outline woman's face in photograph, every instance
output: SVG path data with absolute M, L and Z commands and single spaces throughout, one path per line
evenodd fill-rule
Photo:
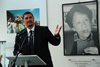
M 72 20 L 73 26 L 75 30 L 78 34 L 81 39 L 85 39 L 90 35 L 91 31 L 91 23 L 87 15 L 79 12 L 75 12 L 73 16 L 73 22 Z

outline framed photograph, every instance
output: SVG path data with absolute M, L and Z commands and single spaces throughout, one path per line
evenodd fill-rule
M 100 44 L 99 46 L 99 37 L 98 22 L 98 3 L 95 1 L 91 1 L 87 2 L 80 2 L 76 3 L 62 4 L 62 8 L 63 24 L 64 29 L 63 27 L 64 46 L 64 54 L 65 56 L 70 55 L 100 55 L 99 50 L 100 52 L 99 48 Z
M 24 13 L 28 11 L 32 13 L 35 19 L 35 21 L 34 21 L 36 25 L 40 25 L 40 8 L 35 8 L 33 9 L 27 9 L 13 10 L 7 10 L 7 32 L 8 34 L 12 33 L 16 33 L 22 30 L 26 27 L 22 20 L 24 19 L 22 18 Z

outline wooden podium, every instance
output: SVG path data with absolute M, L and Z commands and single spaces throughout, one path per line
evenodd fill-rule
M 21 55 L 23 56 L 18 56 L 17 61 L 16 59 L 15 65 L 19 66 L 24 65 L 26 67 L 28 67 L 28 65 L 46 65 L 46 64 L 39 56 L 35 55 Z M 8 60 L 12 62 L 15 58 L 17 56 L 7 56 L 7 57 L 5 58 L 10 59 Z

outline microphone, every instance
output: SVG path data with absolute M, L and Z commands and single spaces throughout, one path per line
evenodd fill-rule
M 34 35 L 30 36 L 26 36 L 23 41 L 21 45 L 21 47 L 17 41 L 16 43 L 19 47 L 18 51 L 17 51 L 15 59 L 12 61 L 10 67 L 15 67 L 15 63 L 17 59 L 21 49 L 22 49 L 22 48 L 27 37 L 30 38 L 33 36 Z M 25 33 L 25 30 L 23 30 L 23 31 L 17 34 L 17 36 L 20 36 Z M 28 42 L 28 44 L 29 44 L 29 43 Z
M 19 47 L 19 50 L 17 51 L 15 59 L 13 60 L 9 66 L 11 67 L 15 67 L 15 63 L 17 59 L 21 49 L 22 49 L 24 43 L 27 37 L 28 36 L 26 36 L 21 45 L 20 47 L 19 43 L 16 42 Z M 20 34 L 19 35 L 19 36 L 23 34 L 22 33 L 25 33 L 23 32 Z

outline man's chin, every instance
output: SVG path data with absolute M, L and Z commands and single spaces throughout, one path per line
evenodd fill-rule
M 27 26 L 29 27 L 33 27 L 33 24 L 29 25 Z

